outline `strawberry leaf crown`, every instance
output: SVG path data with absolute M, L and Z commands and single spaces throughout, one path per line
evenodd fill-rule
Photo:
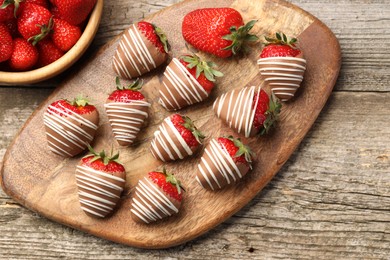
M 255 35 L 249 34 L 249 32 L 253 27 L 257 20 L 251 20 L 246 24 L 242 26 L 241 25 L 238 29 L 234 26 L 233 25 L 230 29 L 230 34 L 225 35 L 221 38 L 223 39 L 232 41 L 231 45 L 230 45 L 226 47 L 222 49 L 224 50 L 231 50 L 234 55 L 238 53 L 242 50 L 247 52 L 247 45 L 245 45 L 249 42 L 253 42 L 258 40 L 258 37 Z
M 71 105 L 76 106 L 80 106 L 84 107 L 90 104 L 89 100 L 85 98 L 81 95 L 80 95 L 78 96 L 71 102 L 69 102 Z
M 296 49 L 296 48 L 295 44 L 298 42 L 297 38 L 290 38 L 283 33 L 282 32 L 278 32 L 274 35 L 277 37 L 273 38 L 264 36 L 266 37 L 264 37 L 267 42 L 265 44 L 266 46 L 272 44 L 283 45 L 287 45 L 294 49 Z
M 163 171 L 161 172 L 165 175 L 166 179 L 166 182 L 170 183 L 176 186 L 178 193 L 181 194 L 181 190 L 185 191 L 185 190 L 182 186 L 180 181 L 172 174 L 168 172 L 167 172 L 165 167 L 163 167 Z
M 143 81 L 138 78 L 129 85 L 127 86 L 122 86 L 120 82 L 120 79 L 117 75 L 116 80 L 116 86 L 118 90 L 129 90 L 138 91 L 142 89 Z
M 199 58 L 200 57 L 194 54 L 193 54 L 191 55 L 185 55 L 180 57 L 180 59 L 187 63 L 187 67 L 191 69 L 195 67 L 196 67 L 196 78 L 198 78 L 202 72 L 203 72 L 205 76 L 208 80 L 213 82 L 215 81 L 215 77 L 222 77 L 224 74 L 221 72 L 214 69 L 212 68 L 217 66 L 214 62 L 208 61 L 204 61 Z
M 167 37 L 163 31 L 162 30 L 162 29 L 153 24 L 152 25 L 156 34 L 159 38 L 162 44 L 163 44 L 164 50 L 167 54 L 169 51 L 170 47 Z
M 200 145 L 205 137 L 205 135 L 200 131 L 196 128 L 193 122 L 190 118 L 186 116 L 182 116 L 185 121 L 182 125 L 191 132 L 198 142 Z
M 267 134 L 271 128 L 273 128 L 278 120 L 282 105 L 274 94 L 273 92 L 269 101 L 269 107 L 267 111 L 265 113 L 266 118 L 263 124 L 263 126 L 260 132 L 258 133 L 261 135 Z
M 118 152 L 114 155 L 112 149 L 110 155 L 106 155 L 105 151 L 103 150 L 99 153 L 95 152 L 95 151 L 88 143 L 88 148 L 91 154 L 88 155 L 85 157 L 88 157 L 92 155 L 94 155 L 94 156 L 90 162 L 92 163 L 93 162 L 97 160 L 101 159 L 104 164 L 104 165 L 108 165 L 111 162 L 115 162 L 122 165 L 119 161 L 119 152 Z
M 39 41 L 40 41 L 46 37 L 52 30 L 54 25 L 53 22 L 53 16 L 49 19 L 49 23 L 46 25 L 47 24 L 40 25 L 36 25 L 41 28 L 41 33 L 38 34 L 29 38 L 28 41 L 29 42 L 31 42 L 34 47 Z
M 252 161 L 252 156 L 254 156 L 254 154 L 249 147 L 242 143 L 239 137 L 237 139 L 232 136 L 229 136 L 227 139 L 231 140 L 234 144 L 235 146 L 239 148 L 240 149 L 236 152 L 235 157 L 239 157 L 243 155 L 244 155 L 245 159 L 248 163 L 251 163 Z

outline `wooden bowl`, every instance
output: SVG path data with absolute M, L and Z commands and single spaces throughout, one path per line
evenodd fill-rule
M 56 61 L 46 66 L 36 69 L 28 71 L 20 72 L 6 72 L 0 71 L 0 85 L 11 85 L 30 84 L 46 80 L 59 74 L 67 69 L 77 61 L 83 54 L 87 49 L 92 42 L 97 31 L 101 19 L 103 8 L 103 0 L 98 0 L 91 14 L 88 22 L 80 38 L 76 44 L 62 57 Z

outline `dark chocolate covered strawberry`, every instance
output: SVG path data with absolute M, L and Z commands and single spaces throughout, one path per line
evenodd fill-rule
M 106 102 L 105 107 L 112 130 L 116 139 L 120 145 L 125 146 L 131 145 L 134 141 L 142 126 L 145 120 L 148 116 L 148 112 L 150 105 L 145 99 L 144 95 L 140 91 L 142 87 L 142 83 L 138 79 L 128 86 L 121 86 L 118 76 L 116 79 L 117 89 L 110 94 Z
M 201 161 L 198 165 L 198 172 L 196 178 L 197 180 L 203 188 L 211 190 L 221 189 L 227 185 L 237 182 L 239 179 L 243 178 L 252 167 L 252 154 L 249 147 L 243 144 L 240 140 L 231 136 L 227 138 L 223 137 L 212 139 L 206 148 L 201 159 Z
M 123 78 L 131 79 L 132 78 L 138 77 L 156 68 L 166 61 L 168 57 L 168 43 L 167 38 L 160 28 L 146 21 L 142 21 L 132 25 L 129 29 L 125 31 L 119 43 L 113 59 L 113 67 L 116 74 Z
M 154 138 L 151 144 L 151 151 L 153 156 L 157 159 L 165 162 L 184 158 L 192 155 L 200 147 L 205 136 L 197 129 L 192 121 L 189 117 L 178 114 L 173 114 L 165 119 L 154 134 Z
M 119 153 L 108 156 L 104 151 L 97 153 L 90 147 L 91 154 L 82 158 L 76 169 L 76 178 L 78 189 L 78 193 L 81 207 L 85 213 L 91 216 L 96 217 L 104 218 L 113 211 L 119 200 L 122 192 L 125 186 L 126 176 L 126 172 L 124 166 L 118 161 Z
M 44 122 L 48 144 L 51 151 L 59 155 L 67 157 L 72 157 L 84 151 L 94 138 L 99 122 L 99 115 L 95 106 L 89 104 L 87 100 L 81 97 L 77 97 L 72 102 L 65 99 L 58 100 L 50 104 L 44 114 Z
M 178 213 L 181 206 L 183 190 L 180 183 L 173 174 L 167 173 L 164 168 L 163 172 L 150 172 L 143 178 L 137 184 L 131 206 L 131 215 L 134 221 L 147 224 Z
M 282 101 L 287 101 L 292 98 L 302 82 L 306 67 L 306 60 L 304 59 L 302 50 L 297 47 L 297 39 L 288 37 L 283 33 L 276 33 L 276 38 L 265 38 L 267 42 L 260 55 L 258 62 L 260 73 L 275 95 L 277 97 Z

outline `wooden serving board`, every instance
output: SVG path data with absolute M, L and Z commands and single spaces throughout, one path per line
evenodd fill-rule
M 147 248 L 166 248 L 186 242 L 204 233 L 224 221 L 244 206 L 266 185 L 288 159 L 310 128 L 326 102 L 336 81 L 340 69 L 341 59 L 339 44 L 332 32 L 316 18 L 295 6 L 281 0 L 244 0 L 232 1 L 188 0 L 165 9 L 146 19 L 156 24 L 165 31 L 172 46 L 171 55 L 176 57 L 188 52 L 181 34 L 181 22 L 184 15 L 192 10 L 203 7 L 215 7 L 230 6 L 241 12 L 245 21 L 259 19 L 253 30 L 257 35 L 266 35 L 279 31 L 298 37 L 307 60 L 307 69 L 304 81 L 296 97 L 290 102 L 283 106 L 279 125 L 272 134 L 263 137 L 242 139 L 250 145 L 256 154 L 254 169 L 241 181 L 236 185 L 217 192 L 204 191 L 195 180 L 196 166 L 201 153 L 179 162 L 168 163 L 166 167 L 178 176 L 186 190 L 182 208 L 178 215 L 150 225 L 137 224 L 130 218 L 130 203 L 135 184 L 145 174 L 160 167 L 162 163 L 154 159 L 148 149 L 154 132 L 163 119 L 170 114 L 158 104 L 158 92 L 157 87 L 160 83 L 163 67 L 143 77 L 146 83 L 142 91 L 152 103 L 148 125 L 139 136 L 134 147 L 122 148 L 114 141 L 103 105 L 108 95 L 114 88 L 114 73 L 111 67 L 112 57 L 117 45 L 118 37 L 107 44 L 94 57 L 80 65 L 32 115 L 10 146 L 4 158 L 2 169 L 2 186 L 5 192 L 23 205 L 50 219 L 103 238 L 133 246 Z M 107 219 L 94 219 L 84 214 L 79 205 L 75 176 L 75 166 L 83 155 L 69 159 L 64 159 L 51 153 L 47 148 L 43 121 L 43 112 L 50 103 L 60 98 L 72 98 L 81 93 L 86 95 L 96 104 L 100 113 L 101 123 L 93 146 L 98 150 L 103 149 L 110 150 L 112 146 L 121 152 L 121 159 L 127 170 L 127 178 L 126 189 L 116 212 Z M 262 45 L 258 44 L 249 56 L 240 58 L 220 59 L 199 52 L 200 55 L 216 62 L 225 75 L 219 82 L 207 101 L 179 111 L 195 120 L 197 125 L 207 136 L 206 143 L 213 137 L 235 134 L 214 115 L 211 106 L 216 97 L 230 89 L 259 84 L 261 80 L 259 76 L 256 62 Z

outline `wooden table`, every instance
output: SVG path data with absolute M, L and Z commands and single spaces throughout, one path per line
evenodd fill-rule
M 390 6 L 388 0 L 330 0 L 319 3 L 315 0 L 294 0 L 293 3 L 312 13 L 328 25 L 339 39 L 343 54 L 343 63 L 341 73 L 332 95 L 313 127 L 296 151 L 271 183 L 243 209 L 227 221 L 198 239 L 168 250 L 142 250 L 121 245 L 97 238 L 50 221 L 20 206 L 0 190 L 0 258 L 40 259 L 57 258 L 117 258 L 179 258 L 200 259 L 257 258 L 261 259 L 280 258 L 338 259 L 359 258 L 363 259 L 376 258 L 390 258 L 390 101 Z M 2 158 L 9 143 L 32 112 L 53 90 L 61 76 L 47 83 L 28 86 L 0 87 L 0 158 Z M 158 1 L 106 0 L 103 18 L 98 35 L 85 58 L 133 22 L 174 3 L 179 0 Z

